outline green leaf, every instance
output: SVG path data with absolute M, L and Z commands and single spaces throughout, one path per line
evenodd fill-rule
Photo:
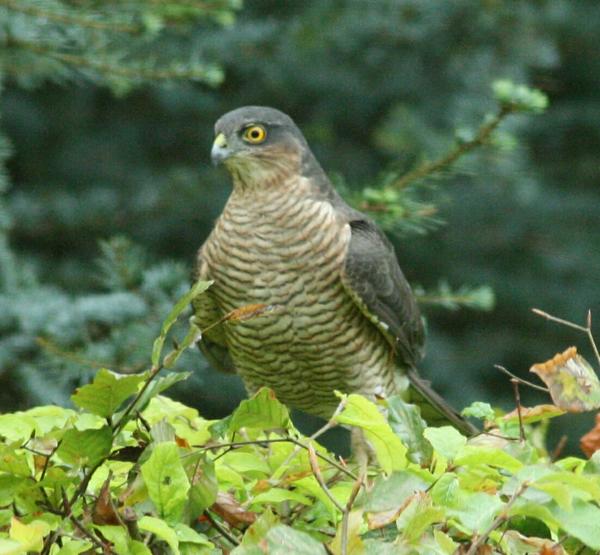
M 102 459 L 106 457 L 110 454 L 112 447 L 112 431 L 107 425 L 99 429 L 89 429 L 81 431 L 73 428 L 66 431 L 64 435 L 56 454 L 66 463 L 78 466 L 93 466 Z
M 147 487 L 149 496 L 155 506 L 160 517 L 171 523 L 177 522 L 181 519 L 187 499 L 187 494 L 190 488 L 190 484 L 180 459 L 179 449 L 175 443 L 163 442 L 154 445 L 150 457 L 141 467 L 142 476 Z
M 22 523 L 19 519 L 13 517 L 10 528 L 9 535 L 10 539 L 19 542 L 22 552 L 37 551 L 41 551 L 44 542 L 44 538 L 50 531 L 50 527 L 46 522 L 39 520 L 35 520 L 27 524 Z
M 393 431 L 402 439 L 403 443 L 407 446 L 409 458 L 414 462 L 421 465 L 426 465 L 431 460 L 432 452 L 431 446 L 424 438 L 424 431 L 427 425 L 421 416 L 420 410 L 416 405 L 405 402 L 400 396 L 396 395 L 387 399 L 386 403 L 388 410 L 387 415 L 388 421 Z
M 461 490 L 458 504 L 456 507 L 447 507 L 447 515 L 458 519 L 472 533 L 481 533 L 487 529 L 505 505 L 498 496 L 488 494 L 481 492 L 471 493 Z
M 261 388 L 252 398 L 242 401 L 231 417 L 228 424 L 228 431 L 232 433 L 244 427 L 253 428 L 258 428 L 263 430 L 278 429 L 285 429 L 289 423 L 289 413 L 287 408 L 277 400 L 272 390 L 265 388 Z
M 310 505 L 314 502 L 309 498 L 295 491 L 275 487 L 258 494 L 253 498 L 250 506 L 261 504 L 274 504 L 286 501 L 290 501 L 304 504 L 305 505 Z
M 451 462 L 459 452 L 467 443 L 467 438 L 461 434 L 453 426 L 444 426 L 437 428 L 427 428 L 424 432 L 424 436 L 432 446 L 435 452 Z
M 388 477 L 382 476 L 378 476 L 373 487 L 367 496 L 364 506 L 365 511 L 372 512 L 379 512 L 388 511 L 399 507 L 411 496 L 415 493 L 421 491 L 425 491 L 431 485 L 411 472 L 407 471 L 392 472 Z
M 458 477 L 452 473 L 445 473 L 436 481 L 431 490 L 431 497 L 436 504 L 448 507 L 452 507 L 457 505 L 459 501 L 459 489 L 460 487 Z
M 258 546 L 261 541 L 266 537 L 267 533 L 279 523 L 278 517 L 274 515 L 270 508 L 267 507 L 260 516 L 246 531 L 240 544 L 245 547 L 249 547 Z M 236 555 L 236 550 L 233 550 L 232 555 Z
M 507 79 L 496 80 L 492 85 L 493 91 L 496 98 L 501 104 L 512 107 L 515 110 L 534 113 L 541 113 L 548 107 L 548 98 L 543 92 L 537 89 L 533 89 L 523 85 L 518 85 Z
M 440 507 L 434 507 L 430 495 L 421 492 L 416 494 L 408 505 L 402 512 L 396 522 L 397 528 L 402 534 L 405 541 L 410 544 L 416 544 L 424 533 L 432 524 L 443 521 L 444 517 L 444 510 Z
M 191 485 L 189 493 L 189 508 L 191 517 L 195 518 L 201 514 L 216 501 L 218 486 L 215 474 L 214 463 L 206 459 L 204 455 L 200 453 L 194 456 L 186 457 L 183 460 L 185 469 L 190 481 Z
M 153 534 L 158 538 L 166 542 L 173 552 L 173 555 L 180 555 L 179 546 L 179 540 L 175 530 L 168 525 L 165 521 L 151 516 L 143 516 L 138 522 L 139 529 Z
M 489 403 L 481 402 L 477 401 L 472 403 L 461 411 L 461 414 L 466 417 L 471 417 L 483 420 L 493 421 L 495 417 L 495 413 L 493 409 Z
M 105 418 L 112 416 L 128 397 L 137 392 L 139 385 L 148 377 L 147 373 L 131 375 L 121 376 L 106 369 L 101 369 L 97 373 L 92 383 L 77 389 L 75 393 L 71 396 L 72 401 L 79 407 L 92 413 Z
M 190 305 L 191 301 L 204 292 L 212 285 L 212 281 L 197 281 L 188 292 L 179 299 L 163 323 L 161 329 L 160 334 L 154 342 L 153 346 L 151 359 L 153 367 L 159 366 L 159 361 L 166 338 L 169 331 L 183 311 Z
M 453 461 L 456 466 L 474 466 L 483 464 L 498 468 L 502 468 L 514 473 L 518 471 L 523 467 L 523 463 L 500 449 L 491 447 L 465 445 L 459 452 Z
M 28 462 L 28 457 L 24 452 L 17 450 L 20 447 L 21 441 L 12 444 L 4 445 L 0 445 L 0 471 L 6 472 L 15 476 L 30 477 L 32 472 Z
M 92 543 L 86 540 L 75 540 L 67 538 L 62 538 L 62 546 L 56 551 L 51 551 L 52 555 L 78 555 L 83 552 L 87 551 L 91 549 L 93 545 Z
M 130 544 L 130 538 L 127 529 L 119 525 L 95 525 L 94 528 L 98 530 L 106 540 L 113 544 L 114 548 L 114 551 L 120 555 L 131 555 Z
M 139 399 L 136 406 L 137 410 L 143 411 L 151 400 L 155 398 L 164 391 L 176 384 L 189 378 L 193 374 L 190 372 L 171 372 L 164 375 L 153 381 L 142 394 Z
M 327 555 L 323 545 L 304 532 L 297 531 L 290 527 L 282 524 L 279 524 L 270 530 L 266 537 L 267 543 L 267 552 L 271 555 L 289 555 L 293 553 L 293 555 Z
M 214 545 L 210 542 L 206 536 L 197 532 L 188 526 L 181 523 L 179 523 L 174 526 L 174 530 L 181 547 L 181 544 L 184 543 L 203 546 L 208 547 L 214 547 Z
M 600 550 L 600 510 L 597 506 L 578 500 L 573 500 L 573 508 L 570 512 L 557 506 L 552 512 L 560 524 L 560 527 L 568 533 L 577 538 L 589 547 L 595 550 Z
M 339 423 L 357 427 L 363 430 L 368 441 L 372 444 L 379 463 L 384 471 L 389 474 L 393 471 L 405 468 L 407 464 L 406 455 L 407 449 L 398 436 L 392 430 L 385 418 L 374 404 L 361 395 L 351 394 L 346 397 L 338 393 L 339 398 L 346 399 L 344 409 L 334 419 Z

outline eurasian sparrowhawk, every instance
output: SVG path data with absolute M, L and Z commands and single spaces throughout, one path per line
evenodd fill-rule
M 370 218 L 348 205 L 334 189 L 293 120 L 279 110 L 263 107 L 243 107 L 223 115 L 216 123 L 212 160 L 225 165 L 233 180 L 233 191 L 210 236 L 199 250 L 196 278 L 215 280 L 213 286 L 193 303 L 197 326 L 207 330 L 200 345 L 214 365 L 239 373 L 250 393 L 265 385 L 273 389 L 280 401 L 293 407 L 328 419 L 339 403 L 333 390 L 370 396 L 391 395 L 403 389 L 402 380 L 410 382 L 412 392 L 424 398 L 451 422 L 464 429 L 464 421 L 416 374 L 415 366 L 421 357 L 424 335 L 420 313 L 411 290 L 397 262 L 393 246 Z M 278 309 L 234 325 L 213 325 L 229 312 L 251 304 L 273 305 Z

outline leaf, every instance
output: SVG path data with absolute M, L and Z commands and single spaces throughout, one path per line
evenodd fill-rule
M 595 372 L 588 362 L 578 354 L 576 347 L 570 347 L 562 353 L 557 354 L 551 359 L 543 363 L 539 363 L 532 366 L 530 371 L 538 375 L 549 388 L 552 399 L 556 406 L 569 412 L 582 412 L 600 408 L 600 382 Z
M 304 504 L 305 505 L 310 505 L 314 502 L 309 498 L 295 491 L 275 487 L 257 495 L 252 499 L 251 506 L 262 504 L 280 503 L 286 501 L 290 501 Z
M 4 445 L 0 445 L 0 471 L 9 473 L 15 476 L 28 477 L 31 475 L 32 471 L 29 465 L 26 454 L 21 451 L 17 451 L 21 443 L 20 441 L 13 444 Z
M 387 412 L 388 421 L 392 429 L 402 440 L 408 449 L 409 458 L 414 462 L 421 465 L 425 465 L 431 460 L 432 452 L 431 446 L 424 438 L 423 433 L 427 425 L 421 416 L 420 410 L 416 405 L 405 402 L 399 395 L 394 395 L 386 400 Z
M 461 411 L 461 415 L 465 417 L 471 417 L 483 420 L 493 421 L 495 417 L 495 413 L 493 409 L 489 403 L 481 402 L 477 401 L 472 403 Z
M 186 457 L 184 460 L 184 466 L 188 476 L 191 486 L 189 493 L 189 505 L 192 519 L 199 516 L 216 501 L 218 486 L 215 474 L 214 462 L 207 460 L 201 453 L 193 457 Z
M 107 525 L 119 525 L 120 521 L 111 498 L 110 483 L 110 475 L 104 483 L 98 495 L 93 507 L 92 514 L 92 520 L 94 524 Z
M 431 490 L 431 496 L 433 501 L 437 504 L 443 506 L 452 507 L 457 505 L 459 501 L 459 489 L 460 487 L 458 477 L 452 473 L 445 473 L 436 481 Z
M 424 432 L 424 436 L 431 444 L 435 452 L 451 462 L 459 452 L 467 444 L 467 438 L 461 434 L 453 426 L 444 426 L 437 428 L 427 428 Z
M 270 530 L 279 523 L 278 517 L 274 515 L 270 508 L 266 508 L 260 516 L 245 532 L 240 545 L 247 547 L 258 546 L 260 542 L 264 539 Z
M 529 424 L 563 415 L 566 412 L 555 405 L 544 404 L 531 407 L 522 407 L 520 408 L 522 422 L 525 424 Z M 519 411 L 516 409 L 502 416 L 501 421 L 508 424 L 519 422 Z
M 348 516 L 347 537 L 347 555 L 365 555 L 365 547 L 360 536 L 360 532 L 362 525 L 362 511 L 351 511 Z M 329 545 L 330 551 L 336 555 L 342 554 L 342 522 L 338 526 L 336 535 L 334 539 Z
M 500 449 L 490 447 L 465 445 L 460 451 L 454 459 L 455 466 L 474 466 L 482 464 L 488 465 L 492 467 L 502 468 L 514 473 L 523 467 L 523 463 Z
M 389 477 L 378 476 L 373 487 L 367 496 L 364 506 L 365 511 L 372 512 L 386 511 L 397 508 L 417 492 L 424 491 L 431 485 L 411 472 L 407 471 L 393 472 Z
M 304 532 L 297 531 L 290 527 L 280 523 L 270 530 L 266 537 L 267 543 L 267 551 L 269 555 L 327 555 L 323 545 Z
M 182 543 L 205 546 L 211 548 L 215 546 L 210 542 L 206 536 L 197 532 L 188 526 L 182 523 L 179 523 L 174 526 L 174 530 L 181 547 Z
M 110 454 L 112 447 L 112 431 L 107 425 L 99 429 L 88 429 L 81 431 L 74 428 L 68 429 L 63 436 L 61 443 L 57 451 L 57 455 L 65 462 L 77 466 L 93 466 L 102 459 L 106 457 Z
M 481 533 L 487 529 L 505 505 L 498 496 L 488 494 L 481 492 L 472 493 L 464 491 L 460 491 L 460 497 L 457 506 L 447 507 L 447 515 L 457 519 L 472 533 Z
M 151 516 L 143 516 L 138 522 L 138 527 L 142 530 L 152 533 L 158 538 L 166 542 L 171 549 L 174 555 L 180 555 L 179 546 L 179 540 L 174 529 L 169 526 L 165 521 Z
M 595 419 L 595 426 L 589 431 L 581 437 L 580 441 L 580 445 L 581 449 L 589 459 L 592 457 L 594 453 L 600 449 L 600 413 L 597 413 Z
M 18 519 L 13 516 L 8 536 L 13 540 L 19 542 L 22 552 L 37 551 L 41 551 L 44 542 L 44 538 L 50 531 L 50 527 L 46 522 L 39 520 L 35 520 L 28 524 L 24 524 Z
M 267 313 L 269 313 L 281 307 L 275 305 L 260 304 L 251 304 L 240 307 L 229 312 L 223 317 L 223 321 L 231 325 L 232 325 L 259 317 Z
M 216 500 L 212 508 L 213 511 L 223 518 L 226 522 L 232 526 L 238 526 L 241 524 L 251 524 L 255 521 L 257 517 L 256 513 L 245 510 L 235 498 L 232 494 L 225 492 L 218 492 Z
M 287 408 L 277 400 L 273 391 L 267 388 L 261 388 L 252 398 L 242 401 L 231 417 L 228 424 L 228 431 L 232 433 L 244 427 L 255 428 L 259 428 L 263 430 L 278 429 L 283 429 L 287 427 L 289 423 L 289 412 Z
M 159 335 L 154 342 L 152 352 L 151 361 L 153 367 L 158 367 L 161 354 L 167 335 L 169 331 L 183 311 L 188 307 L 192 300 L 206 291 L 211 286 L 213 282 L 209 281 L 197 281 L 188 292 L 179 299 L 164 321 Z
M 149 496 L 156 508 L 160 517 L 169 522 L 176 522 L 180 520 L 187 500 L 187 494 L 190 488 L 190 484 L 181 462 L 177 445 L 173 442 L 164 442 L 154 445 L 149 459 L 141 467 L 141 472 L 147 487 Z
M 557 506 L 552 512 L 560 524 L 560 527 L 568 533 L 577 538 L 589 547 L 595 550 L 600 550 L 600 509 L 594 505 L 578 500 L 574 500 L 573 504 L 573 508 L 570 512 Z
M 407 449 L 398 436 L 392 430 L 385 418 L 374 404 L 361 395 L 353 394 L 346 396 L 336 393 L 340 398 L 345 400 L 345 405 L 342 411 L 334 419 L 339 423 L 357 427 L 363 430 L 367 440 L 372 444 L 379 463 L 384 471 L 388 474 L 395 470 L 401 470 L 407 466 L 406 453 Z
M 159 378 L 154 380 L 146 389 L 137 402 L 137 410 L 144 410 L 149 402 L 163 392 L 177 383 L 185 380 L 191 376 L 192 372 L 170 372 L 172 373 L 167 373 Z
M 147 373 L 133 375 L 121 376 L 106 369 L 101 369 L 97 373 L 92 383 L 79 388 L 75 392 L 71 397 L 72 401 L 79 407 L 92 413 L 105 418 L 112 416 L 127 398 L 134 394 L 138 389 L 139 384 L 149 377 Z
M 396 522 L 397 528 L 402 534 L 404 540 L 410 544 L 416 544 L 428 528 L 433 524 L 444 520 L 444 510 L 440 507 L 434 507 L 430 495 L 424 492 L 417 492 L 408 505 L 401 513 Z
M 83 552 L 87 551 L 91 549 L 93 545 L 92 543 L 86 540 L 75 540 L 67 538 L 62 538 L 62 546 L 60 549 L 53 553 L 53 555 L 78 555 Z

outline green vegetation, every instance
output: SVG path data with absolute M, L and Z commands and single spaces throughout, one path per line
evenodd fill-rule
M 0 553 L 18 555 L 30 552 L 57 554 L 99 553 L 124 555 L 230 553 L 241 555 L 304 553 L 364 554 L 421 553 L 450 555 L 458 551 L 473 555 L 485 546 L 515 555 L 541 551 L 591 553 L 600 549 L 600 460 L 596 454 L 588 461 L 573 457 L 553 460 L 543 446 L 544 420 L 563 413 L 556 405 L 520 411 L 518 415 L 496 416 L 490 406 L 478 403 L 464 411 L 486 421 L 486 432 L 469 440 L 451 427 L 427 428 L 419 416 L 406 420 L 396 436 L 397 414 L 411 410 L 398 397 L 382 401 L 380 408 L 359 395 L 340 396 L 340 404 L 331 421 L 310 437 L 305 437 L 293 426 L 287 408 L 278 402 L 270 390 L 262 389 L 223 420 L 205 420 L 195 410 L 160 394 L 187 375 L 164 372 L 199 334 L 193 326 L 179 347 L 165 355 L 163 349 L 168 332 L 193 297 L 211 285 L 201 281 L 175 305 L 154 344 L 151 370 L 124 377 L 102 368 L 91 383 L 76 390 L 71 399 L 79 410 L 48 406 L 0 416 L 1 449 L 0 466 Z M 375 464 L 367 469 L 339 459 L 318 444 L 317 439 L 328 429 L 340 424 L 361 429 L 373 448 Z M 597 395 L 600 388 L 597 378 L 592 388 L 570 388 L 568 397 Z M 400 437 L 407 432 L 419 442 L 404 442 Z

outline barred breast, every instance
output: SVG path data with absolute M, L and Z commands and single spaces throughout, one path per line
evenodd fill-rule
M 351 233 L 348 224 L 340 219 L 327 201 L 316 199 L 301 188 L 309 186 L 300 178 L 295 178 L 296 182 L 283 193 L 279 188 L 253 191 L 235 189 L 215 227 L 202 249 L 202 258 L 210 278 L 216 281 L 208 292 L 223 314 L 236 308 L 255 303 L 276 305 L 277 309 L 260 317 L 222 328 L 230 356 L 250 393 L 263 385 L 272 388 L 280 400 L 290 406 L 328 418 L 338 404 L 332 391 L 391 394 L 394 389 L 395 364 L 391 348 L 382 335 L 363 315 L 344 289 L 340 277 Z

